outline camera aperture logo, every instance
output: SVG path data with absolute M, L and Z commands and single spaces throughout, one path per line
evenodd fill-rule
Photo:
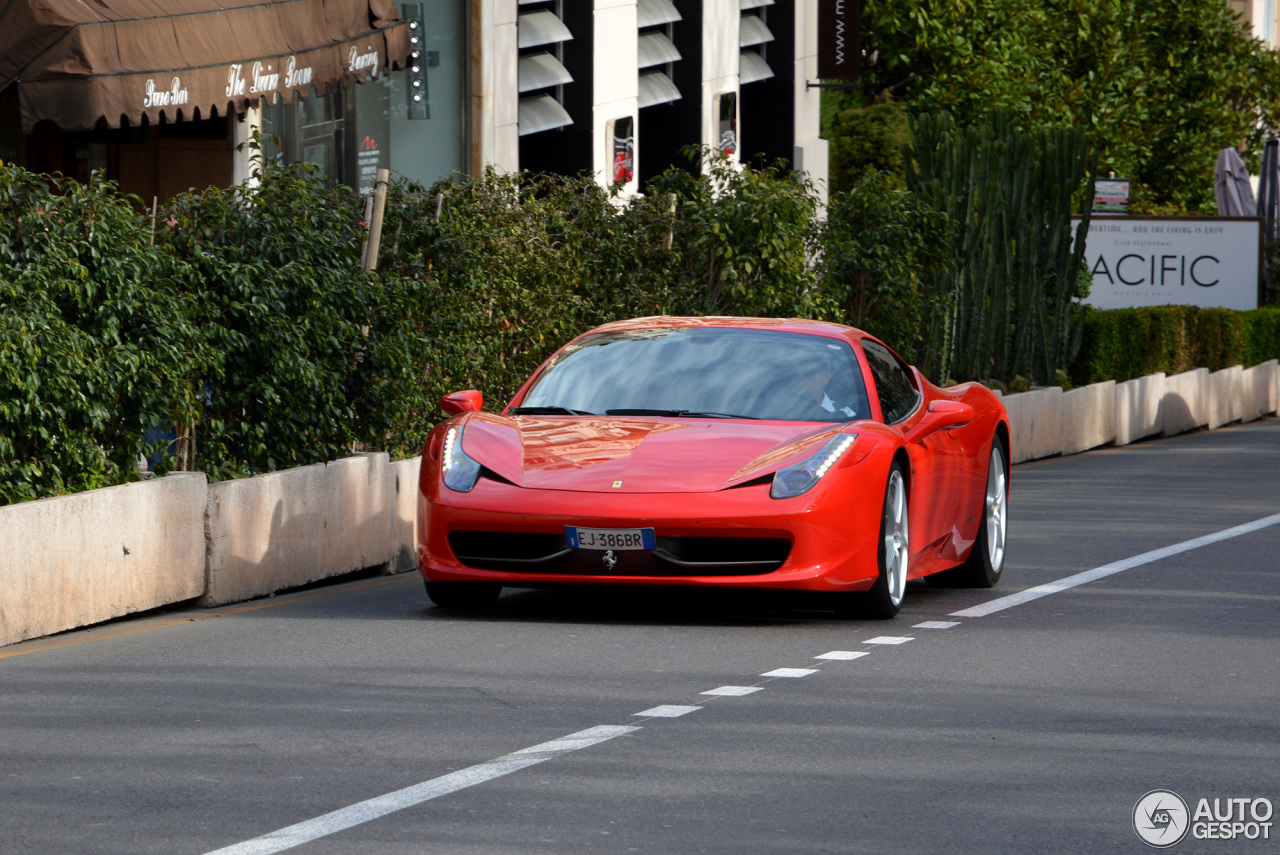
M 1190 833 L 1196 840 L 1269 840 L 1272 825 L 1273 805 L 1267 798 L 1213 798 L 1200 798 L 1193 813 L 1185 800 L 1172 791 L 1160 789 L 1146 793 L 1134 806 L 1132 820 L 1134 830 L 1145 843 L 1156 848 L 1169 848 L 1182 841 Z
M 1145 843 L 1157 848 L 1166 848 L 1176 845 L 1186 836 L 1189 826 L 1188 806 L 1177 794 L 1167 790 L 1153 790 L 1144 795 L 1134 806 L 1132 819 L 1134 830 Z

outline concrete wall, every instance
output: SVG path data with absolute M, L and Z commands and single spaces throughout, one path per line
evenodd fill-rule
M 417 508 L 418 486 L 421 462 L 421 456 L 390 464 L 396 495 L 395 517 L 392 523 L 393 527 L 392 544 L 395 551 L 392 557 L 389 572 L 394 573 L 405 572 L 416 569 Z
M 1163 429 L 1162 408 L 1166 376 L 1163 372 L 1115 384 L 1116 446 L 1126 445 L 1143 438 L 1161 433 Z
M 1007 395 L 1002 399 L 1009 416 L 1010 426 L 1011 462 L 1016 463 L 1062 454 L 1063 400 L 1063 389 L 1055 386 L 1023 393 Z
M 1114 381 L 1107 381 L 1065 392 L 1062 398 L 1062 454 L 1067 455 L 1077 453 L 1114 442 L 1116 435 L 1116 398 Z
M 0 646 L 189 600 L 210 606 L 249 599 L 345 573 L 373 568 L 392 573 L 415 570 L 416 508 L 419 458 L 390 463 L 386 454 L 364 454 L 337 461 L 209 485 L 203 474 L 185 474 L 0 508 Z
M 199 597 L 205 590 L 204 509 L 208 486 L 203 474 L 188 474 L 13 505 L 0 508 L 0 646 Z
M 1063 454 L 1072 454 L 1108 444 L 1120 446 L 1154 435 L 1170 436 L 1205 427 L 1213 429 L 1229 424 L 1276 414 L 1280 398 L 1280 362 L 1273 360 L 1246 370 L 1237 365 L 1212 373 L 1203 368 L 1171 376 L 1157 374 L 1119 383 L 1109 381 L 1063 392 L 1056 387 L 1006 395 L 1002 399 L 1010 418 L 1013 463 Z
M 1174 375 L 1166 376 L 1164 384 L 1164 393 L 1161 403 L 1162 432 L 1164 436 L 1171 436 L 1197 429 L 1208 425 L 1209 395 L 1209 369 L 1200 368 Z
M 1227 424 L 1240 421 L 1242 417 L 1243 397 L 1243 366 L 1237 365 L 1208 374 L 1208 394 L 1207 427 L 1212 430 Z
M 639 93 L 638 67 L 637 6 L 630 0 L 595 0 L 594 44 L 610 46 L 608 50 L 595 50 L 593 56 L 593 81 L 592 170 L 600 183 L 607 187 L 611 185 L 613 173 L 613 121 L 629 117 L 638 120 L 632 131 L 638 140 Z M 622 188 L 625 193 L 639 192 L 639 165 L 637 161 L 633 179 Z
M 739 92 L 739 39 L 741 14 L 739 0 L 703 0 L 703 55 L 701 104 L 702 114 L 701 144 L 717 148 L 719 141 L 718 95 Z M 734 160 L 738 159 L 739 153 L 735 151 Z M 740 119 L 741 98 L 738 102 Z
M 210 485 L 206 520 L 209 545 L 207 591 L 201 603 L 211 605 L 240 601 L 336 575 L 389 564 L 394 553 L 391 540 L 397 518 L 396 479 L 385 454 L 364 454 L 346 459 Z
M 820 137 L 821 90 L 809 87 L 807 83 L 819 81 L 817 71 L 818 51 L 817 2 L 800 2 L 795 5 L 795 64 L 793 81 L 795 104 L 794 126 L 796 140 L 793 151 L 792 167 L 806 173 L 815 184 L 820 203 L 825 206 L 827 199 L 829 171 L 829 154 L 828 141 Z
M 1275 413 L 1280 402 L 1280 363 L 1274 359 L 1242 371 L 1242 396 L 1241 419 L 1246 422 L 1254 420 L 1270 413 Z

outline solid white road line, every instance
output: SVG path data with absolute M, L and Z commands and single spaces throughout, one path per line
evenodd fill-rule
M 814 673 L 817 673 L 817 669 L 793 668 L 778 668 L 766 673 L 759 675 L 763 677 L 774 677 L 797 678 L 807 676 Z
M 700 706 L 660 705 L 644 711 L 633 714 L 633 716 L 644 717 L 667 718 L 676 718 L 703 708 Z
M 504 776 L 560 755 L 585 748 L 640 729 L 636 726 L 598 726 L 528 748 L 390 793 L 370 799 L 270 833 L 266 835 L 211 852 L 206 855 L 270 855 L 457 791 Z
M 869 651 L 850 651 L 837 650 L 816 656 L 815 659 L 824 660 L 851 660 L 863 657 L 869 655 Z
M 1280 523 L 1280 514 L 1275 514 L 1255 521 L 1125 559 L 1052 582 L 1031 588 L 950 614 L 951 617 L 981 617 L 1049 595 L 1175 555 L 1263 529 Z

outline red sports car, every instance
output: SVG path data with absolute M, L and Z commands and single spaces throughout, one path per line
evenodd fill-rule
M 611 323 L 580 335 L 547 359 L 500 414 L 484 413 L 479 391 L 445 395 L 441 404 L 451 417 L 432 431 L 425 445 L 420 476 L 418 556 L 428 595 L 438 606 L 464 608 L 490 604 L 504 586 L 539 587 L 554 584 L 641 584 L 649 586 L 719 586 L 824 591 L 837 611 L 888 619 L 899 612 L 907 580 L 933 574 L 954 584 L 992 586 L 1002 573 L 1005 551 L 1009 434 L 1007 415 L 998 397 L 979 383 L 940 389 L 866 332 L 833 323 L 780 319 L 655 317 Z

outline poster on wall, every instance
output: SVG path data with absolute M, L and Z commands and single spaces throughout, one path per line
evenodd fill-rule
M 629 184 L 634 178 L 635 140 L 632 118 L 617 119 L 613 124 L 613 183 Z
M 1186 305 L 1204 308 L 1255 309 L 1258 305 L 1262 268 L 1262 222 L 1260 218 L 1194 217 L 1173 218 L 1096 216 L 1091 219 L 1086 239 L 1085 260 L 1092 277 L 1091 291 L 1085 302 L 1096 308 L 1107 309 L 1165 305 Z M 1073 218 L 1073 232 L 1079 228 L 1080 218 Z

